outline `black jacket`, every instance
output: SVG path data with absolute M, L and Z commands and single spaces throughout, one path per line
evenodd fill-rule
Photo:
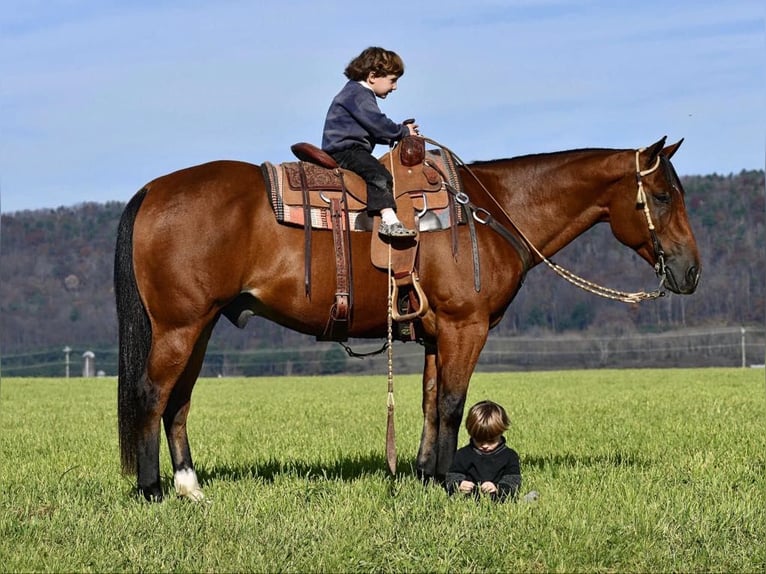
M 459 492 L 458 488 L 463 479 L 476 483 L 473 494 L 478 495 L 480 491 L 480 484 L 487 481 L 494 483 L 499 491 L 493 497 L 503 502 L 507 497 L 516 498 L 521 487 L 522 480 L 521 476 L 519 455 L 516 451 L 506 445 L 505 437 L 501 437 L 501 444 L 491 452 L 485 453 L 474 447 L 472 441 L 457 451 L 445 480 L 445 488 L 449 494 Z

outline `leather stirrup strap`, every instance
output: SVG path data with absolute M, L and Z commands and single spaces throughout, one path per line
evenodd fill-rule
M 458 231 L 459 219 L 458 210 L 460 209 L 457 204 L 453 195 L 448 193 L 448 203 L 450 214 L 450 221 L 451 223 L 450 228 L 452 251 L 453 258 L 457 261 L 458 249 Z
M 473 211 L 466 209 L 466 214 L 471 242 L 473 266 L 474 270 L 474 288 L 477 293 L 481 291 L 481 277 L 479 253 L 476 234 L 476 228 L 473 216 Z
M 323 335 L 324 340 L 347 340 L 348 336 L 349 298 L 348 266 L 348 250 L 343 229 L 343 211 L 340 198 L 332 198 L 330 203 L 336 270 L 336 291 L 335 300 L 330 310 L 330 316 Z
M 351 232 L 347 190 L 342 170 L 337 167 L 337 172 L 340 182 L 342 191 L 341 196 L 342 200 L 341 207 L 343 219 L 343 226 L 347 267 L 347 279 L 348 303 L 349 311 L 353 309 L 354 301 L 354 292 L 353 269 L 351 254 Z
M 303 202 L 304 224 L 304 280 L 305 296 L 310 298 L 311 294 L 311 242 L 312 238 L 311 207 L 308 192 L 307 180 L 303 162 L 299 162 L 299 168 L 300 180 Z

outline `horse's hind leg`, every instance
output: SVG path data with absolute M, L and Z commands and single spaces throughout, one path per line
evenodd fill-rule
M 190 407 L 191 394 L 202 366 L 207 345 L 213 327 L 212 323 L 205 330 L 199 338 L 185 370 L 171 392 L 167 405 L 163 414 L 163 420 L 174 473 L 174 485 L 177 495 L 196 501 L 201 501 L 205 497 L 200 487 L 192 459 L 186 427 L 186 422 Z
M 168 442 L 174 474 L 174 486 L 177 494 L 195 501 L 203 500 L 204 496 L 200 487 L 192 459 L 186 429 L 186 420 L 189 412 L 191 392 L 194 382 L 179 381 L 171 396 L 163 417 L 165 432 Z
M 145 378 L 143 382 L 145 387 L 142 395 L 144 412 L 136 432 L 136 458 L 137 490 L 149 501 L 161 501 L 163 497 L 160 480 L 159 461 L 159 415 L 157 408 L 159 401 L 159 397 L 151 382 Z
M 165 412 L 174 388 L 186 369 L 202 328 L 190 328 L 167 330 L 155 327 L 143 387 L 139 393 L 142 404 L 142 412 L 141 421 L 136 434 L 136 463 L 138 491 L 149 501 L 161 501 L 163 497 L 160 479 L 159 452 L 160 420 Z

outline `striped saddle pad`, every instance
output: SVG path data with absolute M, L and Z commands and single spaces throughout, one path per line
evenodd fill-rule
M 278 164 L 266 162 L 260 165 L 277 220 L 282 223 L 304 227 L 305 223 L 304 195 L 308 197 L 311 226 L 315 229 L 332 229 L 330 210 L 331 199 L 342 197 L 343 184 L 346 189 L 345 199 L 348 210 L 349 227 L 353 231 L 371 231 L 373 222 L 366 212 L 366 185 L 362 178 L 350 171 L 338 168 L 330 169 L 308 162 L 298 161 Z M 393 161 L 394 191 L 397 198 L 407 194 L 416 213 L 420 232 L 444 229 L 465 221 L 463 210 L 458 208 L 448 188 L 456 192 L 462 191 L 461 184 L 454 159 L 444 150 L 427 150 L 422 164 L 408 168 Z M 379 160 L 388 167 L 391 159 L 388 153 Z

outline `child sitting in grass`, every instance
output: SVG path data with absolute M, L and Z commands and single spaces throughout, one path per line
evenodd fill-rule
M 504 408 L 499 404 L 486 400 L 475 404 L 470 408 L 465 423 L 470 439 L 469 444 L 457 450 L 451 466 L 446 476 L 445 487 L 449 495 L 457 492 L 478 497 L 482 494 L 487 495 L 494 500 L 502 502 L 509 498 L 516 499 L 520 490 L 522 481 L 519 456 L 516 451 L 507 446 L 503 433 L 510 427 L 510 420 Z

